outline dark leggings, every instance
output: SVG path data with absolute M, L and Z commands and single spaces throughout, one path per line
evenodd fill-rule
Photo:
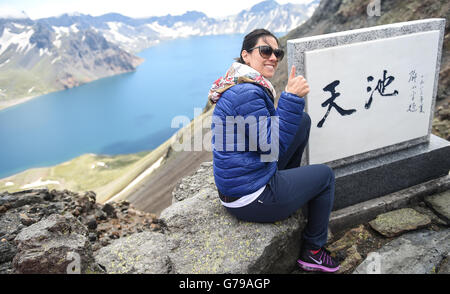
M 278 165 L 278 169 L 274 175 L 269 181 L 263 193 L 253 202 L 243 207 L 237 208 L 227 208 L 228 211 L 239 219 L 246 221 L 263 223 L 279 221 L 287 218 L 306 204 L 308 209 L 308 221 L 302 235 L 303 239 L 303 246 L 310 249 L 318 249 L 325 245 L 327 238 L 328 226 L 330 213 L 333 206 L 335 178 L 332 169 L 326 165 L 322 164 L 309 165 L 300 167 L 301 158 L 305 147 L 308 141 L 311 122 L 309 115 L 303 112 L 302 120 L 298 131 L 293 141 L 286 152 L 279 158 Z

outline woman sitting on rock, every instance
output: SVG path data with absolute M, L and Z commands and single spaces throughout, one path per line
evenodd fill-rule
M 327 240 L 329 218 L 333 204 L 335 179 L 333 171 L 328 166 L 323 164 L 300 166 L 303 151 L 308 141 L 311 122 L 308 114 L 304 112 L 304 97 L 309 91 L 308 84 L 302 76 L 295 76 L 295 67 L 292 67 L 285 91 L 281 93 L 277 109 L 274 105 L 275 91 L 268 78 L 272 78 L 285 53 L 279 47 L 278 39 L 269 31 L 262 29 L 257 29 L 245 36 L 239 58 L 232 65 L 224 77 L 218 79 L 211 88 L 208 98 L 216 105 L 213 115 L 212 127 L 213 133 L 213 165 L 215 181 L 221 202 L 231 214 L 241 220 L 253 222 L 273 222 L 285 219 L 307 203 L 308 210 L 308 221 L 302 235 L 302 247 L 298 263 L 304 270 L 318 270 L 328 272 L 336 272 L 340 267 L 324 247 Z

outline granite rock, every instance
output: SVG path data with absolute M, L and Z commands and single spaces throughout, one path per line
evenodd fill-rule
M 343 250 L 347 249 L 352 246 L 355 245 L 360 244 L 367 240 L 371 235 L 369 231 L 365 229 L 364 225 L 360 225 L 359 227 L 353 228 L 348 231 L 338 240 L 327 246 L 327 249 L 332 253 Z
M 300 210 L 289 218 L 281 222 L 263 224 L 239 221 L 227 212 L 218 199 L 217 190 L 206 187 L 193 197 L 174 204 L 161 213 L 161 218 L 166 224 L 170 231 L 171 238 L 177 241 L 176 247 L 170 252 L 173 259 L 176 273 L 268 273 L 275 272 L 279 273 L 295 266 L 295 261 L 299 254 L 301 232 L 305 224 L 303 216 Z
M 12 240 L 20 231 L 22 229 L 25 227 L 21 222 L 20 216 L 15 213 L 7 212 L 5 213 L 0 215 L 0 237 L 8 240 Z
M 447 256 L 450 249 L 450 242 L 448 242 L 450 235 L 450 229 L 447 228 L 436 231 L 425 229 L 407 233 L 386 244 L 380 249 L 371 255 L 374 259 L 367 258 L 357 267 L 353 273 L 360 274 L 366 274 L 374 267 L 378 273 L 385 274 L 423 274 L 439 272 L 439 266 L 444 271 L 444 261 Z
M 290 272 L 296 266 L 295 262 L 299 253 L 301 232 L 305 225 L 305 221 L 300 210 L 284 221 L 264 224 L 239 221 L 227 212 L 218 199 L 217 190 L 207 187 L 202 188 L 193 196 L 173 204 L 162 212 L 160 218 L 165 227 L 164 234 L 135 234 L 123 240 L 116 240 L 110 245 L 99 250 L 95 259 L 106 268 L 107 272 L 162 273 L 190 274 L 197 273 L 207 274 L 216 273 L 275 273 Z M 127 247 L 126 242 L 141 244 L 140 246 Z M 108 260 L 113 260 L 115 264 L 108 264 Z M 116 265 L 122 260 L 121 266 Z
M 155 274 L 161 274 L 172 273 L 171 259 L 169 257 L 169 248 L 167 245 L 167 240 L 164 234 L 156 232 L 147 232 L 136 233 L 126 237 L 114 241 L 111 245 L 101 248 L 95 255 L 95 259 L 106 272 L 112 274 L 134 274 L 138 273 Z
M 424 214 L 428 216 L 431 220 L 432 224 L 445 226 L 446 224 L 447 226 L 447 222 L 435 214 L 432 209 L 427 207 L 427 206 L 424 202 L 420 202 L 419 204 L 412 207 L 413 209 L 422 214 Z
M 12 260 L 16 253 L 16 248 L 12 243 L 7 241 L 6 239 L 2 239 L 2 241 L 0 241 L 0 264 L 3 263 L 12 261 Z
M 392 237 L 397 236 L 403 233 L 408 231 L 413 230 L 427 226 L 431 223 L 431 219 L 426 215 L 418 213 L 416 210 L 409 208 L 403 208 L 385 213 L 377 216 L 377 218 L 369 222 L 369 225 L 375 230 L 381 234 L 387 237 Z
M 362 259 L 362 257 L 358 251 L 356 245 L 352 246 L 346 250 L 346 257 L 344 261 L 340 263 L 340 267 L 337 273 L 343 273 L 349 270 L 357 265 Z
M 14 240 L 17 246 L 17 253 L 14 257 L 13 264 L 16 273 L 23 273 L 27 274 L 34 273 L 69 273 L 70 270 L 84 273 L 95 268 L 93 265 L 93 258 L 91 246 L 87 237 L 88 230 L 72 214 L 62 215 L 54 214 L 22 230 Z
M 445 220 L 447 224 L 450 224 L 450 190 L 447 190 L 447 191 L 437 194 L 429 196 L 424 199 L 427 204 L 428 205 L 444 220 Z
M 172 203 L 178 202 L 193 196 L 197 193 L 202 189 L 207 187 L 214 189 L 216 188 L 213 173 L 213 164 L 211 161 L 201 163 L 200 168 L 196 170 L 194 174 L 183 178 L 178 182 L 176 186 L 172 192 Z

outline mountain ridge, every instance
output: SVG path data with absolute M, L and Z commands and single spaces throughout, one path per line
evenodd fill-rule
M 116 12 L 112 12 L 97 16 L 81 13 L 71 14 L 65 13 L 61 15 L 36 19 L 35 21 L 58 27 L 62 26 L 67 27 L 75 25 L 80 29 L 91 28 L 103 34 L 108 41 L 116 44 L 126 51 L 134 54 L 164 40 L 182 37 L 237 33 L 247 33 L 256 28 L 263 27 L 274 32 L 287 32 L 305 21 L 319 4 L 320 0 L 312 0 L 306 4 L 296 4 L 288 3 L 282 5 L 273 0 L 265 0 L 237 14 L 222 18 L 215 18 L 209 17 L 203 12 L 192 10 L 180 15 L 153 16 L 140 18 L 129 17 Z
M 260 3 L 241 13 L 222 19 L 214 19 L 199 11 L 188 11 L 181 15 L 170 15 L 141 18 L 133 18 L 113 12 L 97 16 L 79 13 L 65 13 L 61 15 L 32 20 L 23 11 L 23 18 L 0 18 L 0 109 L 22 102 L 29 98 L 60 90 L 74 87 L 97 79 L 135 70 L 143 60 L 133 54 L 163 41 L 181 37 L 239 33 L 245 33 L 259 27 L 264 27 L 272 31 L 286 31 L 306 20 L 314 7 L 318 5 L 319 0 L 312 0 L 308 5 L 281 5 L 272 0 L 268 0 Z
M 72 26 L 65 29 L 56 29 L 43 22 L 36 22 L 26 19 L 19 22 L 0 22 L 0 70 L 0 107 L 13 104 L 18 99 L 30 96 L 36 96 L 69 88 L 101 78 L 125 72 L 134 71 L 143 60 L 127 52 L 116 45 L 107 41 L 102 35 L 91 29 L 80 29 L 76 26 Z

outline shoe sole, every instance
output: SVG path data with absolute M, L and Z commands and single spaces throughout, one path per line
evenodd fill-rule
M 307 271 L 316 271 L 329 272 L 334 272 L 338 271 L 340 267 L 338 266 L 335 268 L 330 268 L 315 264 L 308 263 L 300 260 L 297 260 L 298 263 L 301 268 Z

